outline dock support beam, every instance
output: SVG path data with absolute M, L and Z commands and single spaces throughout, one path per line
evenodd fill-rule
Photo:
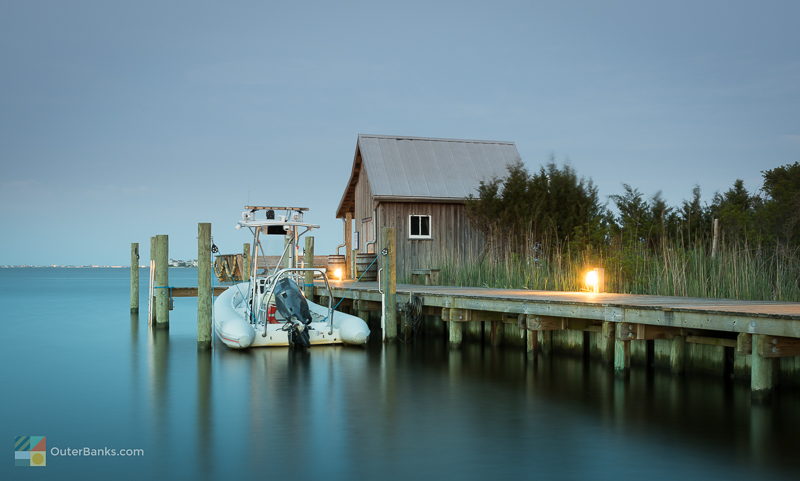
M 463 339 L 463 318 L 465 314 L 461 309 L 451 309 L 449 311 L 448 333 L 449 345 L 452 348 L 459 348 Z
M 139 313 L 139 290 L 140 286 L 139 277 L 139 243 L 131 243 L 131 250 L 130 273 L 130 313 Z
M 538 335 L 537 331 L 527 330 L 526 328 L 525 332 L 526 340 L 526 351 L 527 355 L 534 357 L 539 349 L 538 340 Z
M 197 329 L 197 344 L 199 349 L 207 349 L 211 348 L 212 295 L 211 268 L 211 223 L 198 223 L 198 251 L 197 264 L 198 280 Z
M 356 314 L 356 316 L 365 321 L 369 326 L 370 322 L 370 318 L 369 314 L 370 314 L 369 310 L 365 308 L 364 301 L 354 300 L 354 307 Z
M 312 236 L 305 237 L 304 254 L 304 268 L 310 268 L 314 267 L 314 237 Z M 310 300 L 313 300 L 314 286 L 313 287 L 314 279 L 314 272 L 305 272 L 304 285 L 303 289 L 305 297 Z
M 625 327 L 621 322 L 616 325 L 616 332 L 614 350 L 614 370 L 617 375 L 625 376 L 629 373 L 630 363 L 630 341 L 624 341 L 620 339 L 625 335 L 621 329 Z
M 768 397 L 774 387 L 775 369 L 775 359 L 764 357 L 763 346 L 768 336 L 752 334 L 752 341 L 751 368 L 751 393 L 754 399 L 764 399 Z
M 381 244 L 381 263 L 382 267 L 381 278 L 381 282 L 385 300 L 383 308 L 385 335 L 385 340 L 393 340 L 397 338 L 397 315 L 396 292 L 396 238 L 395 229 L 390 227 L 382 227 Z M 386 255 L 382 254 L 385 248 Z M 348 245 L 348 253 L 350 252 Z
M 540 337 L 540 341 L 541 351 L 544 356 L 548 356 L 552 355 L 553 351 L 553 339 L 551 330 L 542 330 L 537 332 Z
M 607 321 L 602 323 L 600 337 L 601 341 L 600 350 L 602 359 L 610 365 L 614 362 L 615 354 L 615 323 Z
M 502 321 L 490 321 L 490 343 L 491 347 L 499 347 L 503 341 L 504 327 Z
M 249 281 L 250 277 L 251 263 L 251 252 L 250 254 L 251 247 L 250 243 L 244 243 L 243 246 L 242 269 L 242 281 Z
M 156 328 L 169 328 L 169 298 L 168 257 L 168 235 L 157 235 L 155 239 L 155 300 Z
M 672 373 L 676 375 L 683 374 L 685 369 L 686 353 L 686 338 L 683 336 L 676 336 L 671 340 L 670 357 L 670 368 Z

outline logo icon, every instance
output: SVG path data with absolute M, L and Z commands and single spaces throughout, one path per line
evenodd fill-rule
M 15 466 L 24 466 L 28 467 L 33 466 L 46 466 L 46 436 L 17 436 L 14 443 L 15 449 Z

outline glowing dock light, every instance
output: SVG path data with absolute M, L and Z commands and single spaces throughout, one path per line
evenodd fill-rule
M 342 269 L 340 268 L 336 268 L 334 271 L 333 276 L 338 280 L 342 280 L 343 276 Z
M 597 293 L 604 292 L 604 268 L 594 268 L 586 272 L 584 279 L 585 284 L 587 288 L 590 292 Z

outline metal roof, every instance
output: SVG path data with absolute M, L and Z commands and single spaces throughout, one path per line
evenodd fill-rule
M 507 174 L 506 165 L 521 159 L 514 142 L 483 140 L 443 139 L 415 137 L 359 134 L 350 181 L 340 203 L 337 216 L 342 217 L 345 206 L 352 202 L 356 183 L 362 167 L 366 170 L 373 196 L 378 200 L 415 200 L 459 201 L 476 194 L 480 182 Z

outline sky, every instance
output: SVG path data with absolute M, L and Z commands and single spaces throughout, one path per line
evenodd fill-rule
M 331 253 L 342 239 L 342 225 L 334 215 L 350 172 L 358 133 L 514 141 L 526 165 L 533 170 L 554 157 L 596 182 L 603 200 L 629 183 L 649 196 L 659 191 L 673 205 L 690 196 L 693 185 L 700 185 L 706 201 L 741 177 L 750 190 L 761 187 L 761 171 L 800 160 L 800 1 L 694 1 L 410 2 L 79 1 L 0 0 L 0 264 L 128 264 L 131 242 L 141 242 L 143 259 L 147 259 L 150 235 L 169 234 L 171 258 L 196 258 L 196 222 L 212 222 L 214 240 L 223 253 L 240 251 L 249 234 L 233 229 L 244 204 L 290 204 L 310 207 L 306 220 L 322 225 L 316 236 L 317 254 Z

